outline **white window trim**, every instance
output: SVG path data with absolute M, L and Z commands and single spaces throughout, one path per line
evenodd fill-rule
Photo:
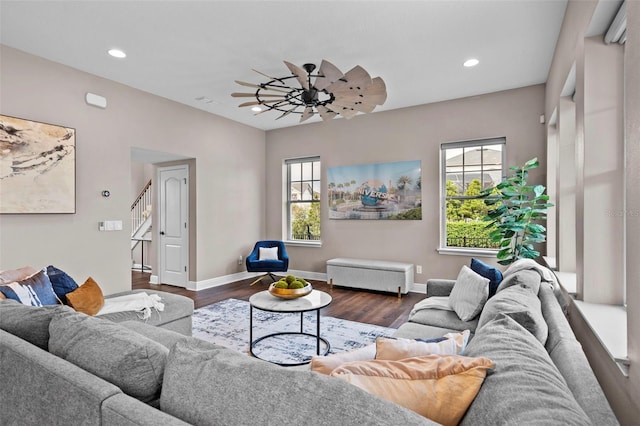
M 453 142 L 445 142 L 440 145 L 439 185 L 440 197 L 440 218 L 439 222 L 440 232 L 440 237 L 439 246 L 437 250 L 439 254 L 448 255 L 491 257 L 495 258 L 499 249 L 459 247 L 450 247 L 446 245 L 446 196 L 445 183 L 446 159 L 443 153 L 443 146 L 447 149 L 483 145 L 495 145 L 500 144 L 504 145 L 502 152 L 502 162 L 503 174 L 506 173 L 505 165 L 506 163 L 506 137 L 503 136 L 499 137 L 494 137 L 461 141 Z
M 296 157 L 294 158 L 284 159 L 282 165 L 282 201 L 282 239 L 287 246 L 312 247 L 322 247 L 322 239 L 310 241 L 306 240 L 294 240 L 290 238 L 290 219 L 289 196 L 289 183 L 288 164 L 295 163 L 317 161 L 321 162 L 321 157 L 319 156 Z M 322 212 L 322 207 L 321 207 L 323 200 L 322 194 L 323 180 L 324 173 L 321 171 L 320 185 L 321 185 L 320 209 Z M 322 164 L 320 166 L 322 169 Z

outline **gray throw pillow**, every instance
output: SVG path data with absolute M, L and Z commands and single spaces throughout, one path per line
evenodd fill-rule
M 542 314 L 540 301 L 530 288 L 520 285 L 516 285 L 507 288 L 499 292 L 485 304 L 478 323 L 478 328 L 486 324 L 495 318 L 501 313 L 507 313 L 528 331 L 532 334 L 544 345 L 548 336 L 548 326 Z
M 114 384 L 127 394 L 145 402 L 157 400 L 161 389 L 166 359 L 169 351 L 166 347 L 115 323 L 76 312 L 64 312 L 54 315 L 49 327 L 50 338 L 49 347 L 50 352 Z
M 500 424 L 505 425 L 535 424 L 544 425 L 570 425 L 581 426 L 591 424 L 590 420 L 578 403 L 541 343 L 512 318 L 504 314 L 499 314 L 494 320 L 477 329 L 474 337 L 467 346 L 465 355 L 471 357 L 485 356 L 495 362 L 495 368 L 485 379 L 480 391 L 467 411 L 460 425 Z
M 71 308 L 64 306 L 58 305 L 38 307 L 25 305 L 13 300 L 8 299 L 0 302 L 0 328 L 44 350 L 48 350 L 49 334 L 49 325 L 54 315 L 59 312 L 74 312 Z
M 222 347 L 216 348 L 205 342 L 195 339 L 188 341 L 179 341 L 172 348 L 167 361 L 160 403 L 162 411 L 193 424 L 246 425 L 385 425 L 396 424 L 400 425 L 435 424 L 429 420 L 395 404 L 383 400 L 339 379 L 308 371 L 294 370 L 273 365 Z
M 465 265 L 464 265 L 460 271 L 449 297 L 449 303 L 451 307 L 462 321 L 470 321 L 479 314 L 488 298 L 489 290 L 489 279 L 478 274 Z

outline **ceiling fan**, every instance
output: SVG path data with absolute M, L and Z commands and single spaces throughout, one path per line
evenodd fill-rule
M 254 71 L 269 79 L 269 82 L 256 84 L 235 80 L 237 84 L 256 89 L 255 93 L 232 93 L 231 97 L 255 97 L 255 101 L 243 102 L 239 107 L 251 106 L 264 108 L 256 114 L 274 110 L 282 113 L 276 120 L 291 114 L 301 114 L 300 123 L 318 113 L 324 121 L 331 120 L 339 114 L 349 120 L 359 112 L 367 113 L 372 112 L 377 105 L 382 105 L 386 99 L 386 87 L 384 81 L 379 77 L 372 78 L 362 67 L 356 66 L 344 74 L 334 65 L 326 60 L 322 60 L 320 67 L 315 75 L 316 64 L 308 63 L 300 67 L 289 62 L 283 61 L 293 75 L 282 77 L 272 77 L 254 69 Z M 297 84 L 291 82 L 297 80 Z

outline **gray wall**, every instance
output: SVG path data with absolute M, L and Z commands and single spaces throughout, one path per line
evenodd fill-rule
M 330 122 L 267 131 L 267 191 L 266 228 L 268 238 L 282 238 L 282 213 L 284 200 L 282 193 L 282 164 L 284 159 L 314 155 L 320 155 L 324 177 L 327 167 L 408 160 L 422 160 L 422 174 L 423 220 L 416 221 L 329 220 L 325 200 L 321 211 L 322 247 L 289 247 L 291 269 L 326 273 L 325 260 L 336 257 L 368 258 L 407 262 L 423 266 L 423 273 L 415 276 L 415 281 L 422 284 L 431 277 L 455 278 L 462 264 L 469 263 L 470 256 L 441 255 L 436 251 L 439 245 L 440 143 L 500 136 L 506 136 L 507 166 L 518 165 L 536 156 L 541 160 L 541 167 L 533 172 L 531 182 L 544 183 L 546 166 L 545 128 L 538 120 L 544 109 L 544 84 L 462 99 L 358 116 L 350 120 L 336 119 Z M 326 191 L 326 181 L 322 189 Z
M 619 166 L 609 168 L 608 177 L 624 173 L 626 181 L 624 187 L 618 184 L 607 194 L 606 207 L 614 211 L 621 211 L 621 197 L 624 197 L 624 214 L 612 218 L 602 214 L 602 207 L 596 208 L 578 199 L 575 215 L 578 219 L 586 217 L 592 222 L 576 221 L 578 289 L 585 301 L 621 305 L 622 290 L 626 290 L 627 334 L 628 357 L 630 361 L 628 376 L 623 374 L 579 311 L 571 304 L 569 314 L 570 323 L 588 358 L 591 365 L 621 424 L 637 424 L 640 413 L 640 315 L 640 265 L 637 260 L 639 248 L 640 219 L 637 213 L 640 209 L 640 43 L 640 1 L 626 1 L 627 13 L 627 41 L 624 47 L 624 143 L 626 163 L 619 162 Z M 562 103 L 561 92 L 573 64 L 576 64 L 577 78 L 575 138 L 578 143 L 586 130 L 586 142 L 581 146 L 588 150 L 590 131 L 595 134 L 590 126 L 597 125 L 596 131 L 607 133 L 601 137 L 598 132 L 593 146 L 600 149 L 605 142 L 610 145 L 605 160 L 620 149 L 617 143 L 620 131 L 617 125 L 613 130 L 599 120 L 600 116 L 619 110 L 619 105 L 601 105 L 618 89 L 614 88 L 602 94 L 587 93 L 592 98 L 585 98 L 582 87 L 592 90 L 589 84 L 584 84 L 585 77 L 599 69 L 601 65 L 612 66 L 617 65 L 620 46 L 606 46 L 614 58 L 590 60 L 590 55 L 605 48 L 600 42 L 584 37 L 600 2 L 569 0 L 561 32 L 547 82 L 545 109 L 548 116 Z M 560 160 L 560 168 L 576 170 L 576 176 L 585 179 L 593 172 L 609 163 L 592 159 L 591 165 L 585 163 L 586 154 L 582 152 L 573 165 Z M 588 275 L 592 268 L 617 268 L 608 278 L 592 281 Z M 592 239 L 594 227 L 610 230 L 604 238 Z M 613 77 L 604 82 L 599 82 L 595 87 L 616 83 Z M 626 253 L 620 254 L 622 241 L 626 241 Z M 597 262 L 587 256 L 595 253 L 600 255 Z M 578 186 L 579 196 L 589 190 Z M 611 222 L 622 220 L 624 215 L 624 224 Z M 589 107 L 598 112 L 595 116 Z M 596 106 L 590 105 L 595 100 Z
M 238 272 L 237 256 L 248 252 L 263 232 L 265 133 L 256 129 L 15 50 L 1 45 L 0 84 L 0 110 L 3 114 L 77 128 L 76 214 L 52 215 L 0 215 L 0 270 L 30 265 L 42 267 L 52 263 L 65 270 L 82 283 L 91 275 L 107 293 L 130 289 L 131 277 L 130 229 L 129 216 L 131 201 L 131 147 L 167 152 L 197 159 L 196 196 L 197 239 L 190 264 L 198 266 L 188 272 L 191 282 Z M 125 229 L 120 232 L 98 232 L 98 221 L 122 219 Z M 84 97 L 87 91 L 107 97 L 108 107 L 104 110 L 85 104 Z M 109 189 L 112 195 L 108 199 L 101 196 L 102 189 Z

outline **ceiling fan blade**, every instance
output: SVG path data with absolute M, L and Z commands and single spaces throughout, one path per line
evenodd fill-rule
M 317 107 L 317 109 L 323 121 L 327 121 L 331 120 L 338 115 L 337 113 L 328 109 L 327 107 L 321 105 Z
M 387 97 L 386 86 L 384 82 L 381 77 L 377 77 L 372 80 L 372 85 L 367 88 L 366 93 L 366 100 L 371 103 L 374 103 L 378 105 L 382 105 L 386 100 Z
M 361 98 L 356 99 L 336 98 L 332 103 L 332 105 L 336 105 L 338 107 L 352 109 L 358 112 L 362 112 L 369 113 L 375 109 L 376 105 L 371 103 L 367 102 Z
M 281 98 L 283 99 L 272 100 L 264 101 L 256 101 L 246 102 L 239 105 L 237 106 L 240 107 L 251 106 L 265 104 L 282 102 L 285 98 Z
M 283 114 L 276 118 L 276 120 L 277 120 L 284 117 L 288 115 L 294 111 L 298 108 L 297 104 L 295 107 L 291 108 L 291 109 L 284 112 Z
M 332 104 L 327 104 L 326 107 L 332 111 L 343 116 L 347 119 L 351 118 L 357 114 L 357 111 L 351 108 L 331 103 Z
M 372 80 L 369 74 L 361 66 L 357 66 L 348 71 L 344 76 L 344 78 L 337 81 L 328 86 L 326 90 L 331 93 L 342 92 L 351 92 L 355 94 L 359 94 L 372 84 Z
M 309 90 L 308 75 L 304 69 L 286 61 L 283 61 L 288 68 L 291 72 L 296 77 L 300 84 L 303 89 Z
M 269 85 L 261 85 L 235 80 L 236 83 L 243 86 L 253 88 L 265 90 L 277 91 L 278 92 L 288 93 L 290 91 L 286 90 L 279 89 Z
M 317 76 L 313 86 L 318 90 L 322 90 L 324 89 L 333 83 L 344 77 L 343 73 L 334 65 L 328 61 L 322 60 L 318 73 L 318 78 Z
M 301 123 L 314 116 L 313 108 L 311 106 L 307 106 L 303 112 L 301 116 L 300 123 Z
M 230 95 L 233 97 L 256 97 L 256 93 L 241 93 L 235 92 Z M 257 96 L 262 97 L 276 97 L 283 98 L 283 96 L 278 94 L 260 94 Z
M 274 77 L 270 76 L 262 72 L 255 69 L 253 69 L 251 70 L 261 75 L 270 79 L 271 80 L 277 80 L 279 81 L 281 79 Z

